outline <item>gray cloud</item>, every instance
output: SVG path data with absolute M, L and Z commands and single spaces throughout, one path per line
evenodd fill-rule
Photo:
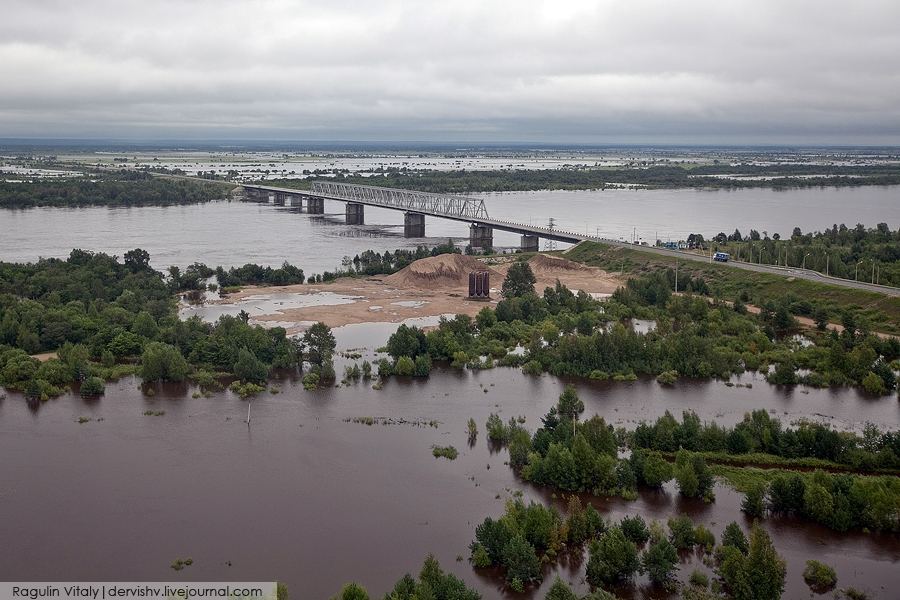
M 851 5 L 834 1 L 562 1 L 391 1 L 251 2 L 234 0 L 130 2 L 6 0 L 0 12 L 0 136 L 260 139 L 331 139 L 621 142 L 824 143 L 900 143 L 900 3 L 862 0 Z

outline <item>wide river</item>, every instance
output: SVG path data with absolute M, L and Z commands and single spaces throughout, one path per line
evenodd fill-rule
M 142 394 L 134 377 L 108 385 L 105 397 L 90 402 L 70 394 L 32 408 L 16 393 L 0 396 L 0 580 L 281 580 L 288 583 L 292 599 L 327 599 L 353 578 L 380 598 L 405 571 L 417 571 L 428 552 L 490 599 L 505 596 L 498 576 L 475 572 L 466 559 L 476 524 L 487 516 L 498 516 L 513 492 L 563 507 L 562 500 L 517 479 L 485 439 L 484 424 L 490 412 L 526 417 L 526 427 L 534 429 L 559 395 L 564 382 L 550 376 L 523 377 L 517 369 L 497 369 L 473 373 L 437 369 L 428 380 L 390 381 L 379 391 L 364 383 L 306 392 L 295 378 L 279 380 L 280 394 L 264 394 L 252 402 L 252 425 L 246 425 L 247 402 L 227 391 L 195 399 L 189 386 L 166 386 L 151 397 Z M 295 263 L 311 273 L 335 267 L 342 257 L 372 248 L 384 251 L 416 244 L 402 238 L 401 213 L 366 208 L 366 227 L 344 226 L 339 204 L 327 204 L 328 216 L 309 216 L 294 209 L 233 202 L 218 202 L 201 206 L 117 209 L 42 209 L 0 212 L 0 260 L 33 260 L 41 256 L 65 256 L 75 247 L 121 254 L 134 246 L 148 249 L 157 268 L 201 261 L 211 265 Z M 552 214 L 562 226 L 630 238 L 633 226 L 646 239 L 753 228 L 786 234 L 796 225 L 806 230 L 842 223 L 900 223 L 897 188 L 730 192 L 618 190 L 485 195 L 489 212 L 496 217 L 543 223 Z M 589 414 L 598 413 L 617 426 L 633 427 L 638 420 L 692 408 L 705 418 L 732 425 L 747 411 L 763 407 L 786 422 L 805 416 L 858 430 L 868 421 L 894 429 L 900 427 L 900 405 L 894 398 L 870 399 L 850 390 L 780 389 L 745 374 L 752 387 L 729 387 L 721 382 L 684 382 L 667 389 L 652 381 L 577 384 Z M 810 595 L 801 575 L 806 559 L 816 558 L 837 567 L 840 587 L 853 585 L 879 598 L 892 598 L 900 581 L 900 539 L 884 535 L 840 534 L 791 520 L 767 519 L 764 524 L 788 562 L 787 599 Z M 719 534 L 731 519 L 749 527 L 739 510 L 740 495 L 718 484 L 714 504 L 681 501 L 672 487 L 633 502 L 590 498 L 607 519 L 637 513 L 661 520 L 683 511 Z M 369 361 L 396 325 L 362 324 L 336 329 L 340 349 L 362 348 Z M 466 224 L 428 218 L 429 242 L 467 236 Z M 585 561 L 569 556 L 554 570 L 583 592 Z M 346 421 L 355 417 L 437 421 L 437 427 L 406 424 L 367 425 Z M 431 445 L 453 445 L 461 451 L 455 462 L 432 457 Z M 634 587 L 617 590 L 625 598 L 658 595 L 640 578 Z M 707 570 L 695 554 L 681 556 L 681 580 L 695 568 Z M 466 422 L 472 416 L 480 427 L 476 444 L 467 445 Z M 176 558 L 193 557 L 193 565 L 178 573 L 168 567 Z M 554 575 L 550 570 L 541 589 L 525 597 L 542 598 Z M 516 245 L 516 236 L 497 234 L 497 245 Z M 166 411 L 162 416 L 144 416 L 146 411 Z
M 30 408 L 20 395 L 9 393 L 0 406 L 0 579 L 11 580 L 266 580 L 287 581 L 293 598 L 325 600 L 354 578 L 380 598 L 403 573 L 417 570 L 428 552 L 490 599 L 505 596 L 498 576 L 476 573 L 466 560 L 475 525 L 487 516 L 499 516 L 512 492 L 564 507 L 562 500 L 517 479 L 506 465 L 506 451 L 494 452 L 485 439 L 484 424 L 490 412 L 526 417 L 526 427 L 534 429 L 561 391 L 564 382 L 549 376 L 523 377 L 517 369 L 496 369 L 474 373 L 438 369 L 429 380 L 390 381 L 379 391 L 364 383 L 307 392 L 294 380 L 279 380 L 280 394 L 265 394 L 253 401 L 251 426 L 246 425 L 247 402 L 226 391 L 207 398 L 193 398 L 189 386 L 166 386 L 151 397 L 142 395 L 133 377 L 109 385 L 103 399 L 88 402 L 72 394 Z M 783 390 L 746 374 L 753 387 L 729 387 L 720 382 L 682 382 L 670 389 L 646 380 L 630 383 L 578 383 L 588 416 L 596 412 L 618 426 L 633 427 L 638 420 L 691 408 L 707 419 L 733 424 L 749 409 L 764 408 L 788 422 L 804 414 L 852 429 L 869 420 L 895 428 L 900 424 L 900 405 L 893 399 L 869 400 L 850 390 Z M 873 597 L 890 598 L 900 570 L 900 540 L 885 535 L 840 534 L 791 520 L 767 519 L 765 525 L 788 562 L 787 598 L 808 596 L 801 574 L 806 560 L 813 557 L 835 566 L 842 584 L 868 590 Z M 740 495 L 718 484 L 715 503 L 685 502 L 670 485 L 661 493 L 644 493 L 636 502 L 589 498 L 608 519 L 635 513 L 662 520 L 681 511 L 708 525 L 718 535 L 731 519 L 749 527 L 739 510 Z M 336 329 L 340 349 L 365 347 L 363 357 L 371 360 L 393 325 L 365 324 Z M 529 597 L 542 598 L 556 571 L 583 592 L 585 560 L 568 556 Z M 436 421 L 438 426 L 402 424 L 368 425 L 345 421 L 356 417 Z M 634 587 L 616 590 L 626 598 L 654 597 L 658 594 L 641 578 Z M 453 445 L 461 451 L 457 461 L 433 458 L 431 445 Z M 683 581 L 694 568 L 706 569 L 695 554 L 683 554 L 680 575 Z M 467 444 L 466 421 L 471 416 L 479 424 L 479 436 L 472 448 Z M 176 558 L 193 557 L 193 565 L 178 574 L 168 567 Z M 146 410 L 166 412 L 161 416 L 144 416 Z
M 427 240 L 403 239 L 403 214 L 398 211 L 365 207 L 366 226 L 345 226 L 342 202 L 326 202 L 326 215 L 307 215 L 294 208 L 236 202 L 216 202 L 205 205 L 109 209 L 103 208 L 0 210 L 0 261 L 30 261 L 42 257 L 66 257 L 73 247 L 118 254 L 139 246 L 150 252 L 154 266 L 163 269 L 173 264 L 183 267 L 198 260 L 212 266 L 229 266 L 252 262 L 279 266 L 285 259 L 303 268 L 308 274 L 338 267 L 342 258 L 370 249 L 382 251 L 422 244 L 433 244 L 451 237 L 466 245 L 469 228 L 465 223 L 430 217 L 426 219 Z M 793 189 L 785 191 L 754 189 L 733 191 L 659 190 L 546 191 L 540 192 L 483 194 L 487 209 L 491 217 L 543 225 L 553 216 L 559 228 L 631 240 L 633 235 L 646 241 L 683 239 L 693 231 L 709 236 L 722 231 L 730 234 L 737 227 L 746 235 L 751 228 L 788 236 L 796 225 L 804 231 L 825 229 L 835 223 L 853 226 L 859 221 L 870 228 L 883 221 L 895 229 L 900 221 L 900 186 L 883 187 Z M 495 246 L 517 247 L 519 240 L 515 234 L 495 232 Z

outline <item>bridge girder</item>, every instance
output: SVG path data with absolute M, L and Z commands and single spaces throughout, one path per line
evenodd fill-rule
M 409 190 L 331 182 L 313 181 L 311 187 L 312 194 L 343 200 L 439 216 L 474 219 L 489 219 L 483 200 L 457 196 Z

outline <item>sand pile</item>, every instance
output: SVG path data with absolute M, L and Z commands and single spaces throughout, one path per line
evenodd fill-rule
M 430 257 L 418 260 L 396 273 L 385 278 L 385 283 L 398 288 L 424 288 L 428 289 L 467 288 L 469 273 L 473 271 L 488 271 L 491 275 L 491 282 L 495 287 L 502 282 L 502 276 L 495 270 L 490 268 L 474 257 L 456 254 L 444 254 L 434 257 Z

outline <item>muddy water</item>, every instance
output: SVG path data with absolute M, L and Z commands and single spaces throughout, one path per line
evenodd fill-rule
M 475 525 L 488 515 L 498 516 L 512 490 L 522 490 L 526 498 L 554 501 L 548 493 L 518 481 L 504 464 L 506 452 L 491 453 L 482 428 L 490 412 L 526 416 L 528 428 L 535 428 L 564 385 L 553 377 L 524 378 L 517 370 L 496 369 L 475 373 L 439 370 L 427 381 L 390 381 L 379 392 L 364 384 L 305 392 L 296 380 L 282 379 L 279 395 L 266 394 L 253 401 L 251 427 L 244 423 L 248 403 L 227 392 L 193 400 L 187 386 L 164 387 L 153 398 L 141 395 L 133 378 L 110 385 L 104 398 L 90 402 L 68 395 L 30 410 L 20 396 L 9 393 L 0 406 L 0 580 L 157 580 L 278 579 L 288 582 L 292 598 L 326 599 L 353 577 L 379 598 L 403 572 L 417 570 L 428 552 L 490 599 L 503 596 L 500 579 L 475 572 L 465 560 Z M 731 424 L 746 410 L 761 407 L 789 415 L 817 413 L 834 422 L 857 424 L 870 420 L 895 426 L 900 425 L 900 407 L 892 400 L 868 401 L 851 392 L 787 392 L 755 380 L 753 389 L 727 387 L 721 383 L 684 383 L 665 389 L 650 381 L 579 386 L 589 414 L 599 412 L 618 425 L 686 408 Z M 884 587 L 898 583 L 900 548 L 897 538 L 875 535 L 841 535 L 797 522 L 768 520 L 766 524 L 789 565 L 787 598 L 809 596 L 801 576 L 804 560 L 814 557 L 836 566 L 841 585 L 855 585 L 883 598 L 893 597 Z M 631 502 L 594 500 L 607 517 L 636 513 L 659 520 L 683 510 L 718 533 L 733 518 L 742 523 L 738 495 L 719 485 L 714 505 L 683 502 L 672 489 Z M 374 324 L 337 329 L 339 349 L 366 347 L 364 358 L 373 358 L 372 339 L 381 339 L 391 325 Z M 437 420 L 439 426 L 363 425 L 343 420 L 363 416 Z M 568 557 L 557 570 L 564 578 L 583 590 L 583 562 Z M 461 451 L 455 462 L 431 457 L 433 444 L 453 445 Z M 475 417 L 481 431 L 473 448 L 467 445 L 466 420 Z M 641 579 L 634 588 L 619 590 L 622 595 L 640 597 L 654 595 Z M 701 565 L 697 556 L 684 555 L 680 578 Z M 179 573 L 170 569 L 170 562 L 189 556 L 195 563 Z M 533 597 L 541 598 L 553 576 L 549 572 L 546 584 Z M 164 416 L 143 416 L 144 410 L 165 411 Z M 93 420 L 78 424 L 81 415 Z
M 198 260 L 209 265 L 235 266 L 250 262 L 277 266 L 286 260 L 303 268 L 307 274 L 336 269 L 344 256 L 353 256 L 370 248 L 381 252 L 423 244 L 434 245 L 452 237 L 463 246 L 468 243 L 467 223 L 426 217 L 427 240 L 404 240 L 402 212 L 366 206 L 366 226 L 344 225 L 344 203 L 326 202 L 327 215 L 308 215 L 295 208 L 232 202 L 216 202 L 205 205 L 108 209 L 103 208 L 0 210 L 0 261 L 31 261 L 41 257 L 65 257 L 75 247 L 120 255 L 137 246 L 149 251 L 154 268 L 164 269 L 171 265 L 184 267 Z M 720 231 L 731 232 L 737 226 L 746 233 L 750 228 L 788 236 L 795 225 L 804 231 L 825 228 L 837 223 L 875 225 L 880 222 L 895 223 L 900 219 L 896 187 L 865 186 L 857 188 L 822 188 L 779 191 L 756 189 L 731 191 L 685 190 L 593 190 L 482 194 L 491 217 L 541 225 L 554 216 L 557 228 L 631 240 L 633 235 L 646 241 L 684 239 L 691 231 L 710 236 Z M 493 240 L 496 247 L 519 247 L 519 235 L 497 231 Z

